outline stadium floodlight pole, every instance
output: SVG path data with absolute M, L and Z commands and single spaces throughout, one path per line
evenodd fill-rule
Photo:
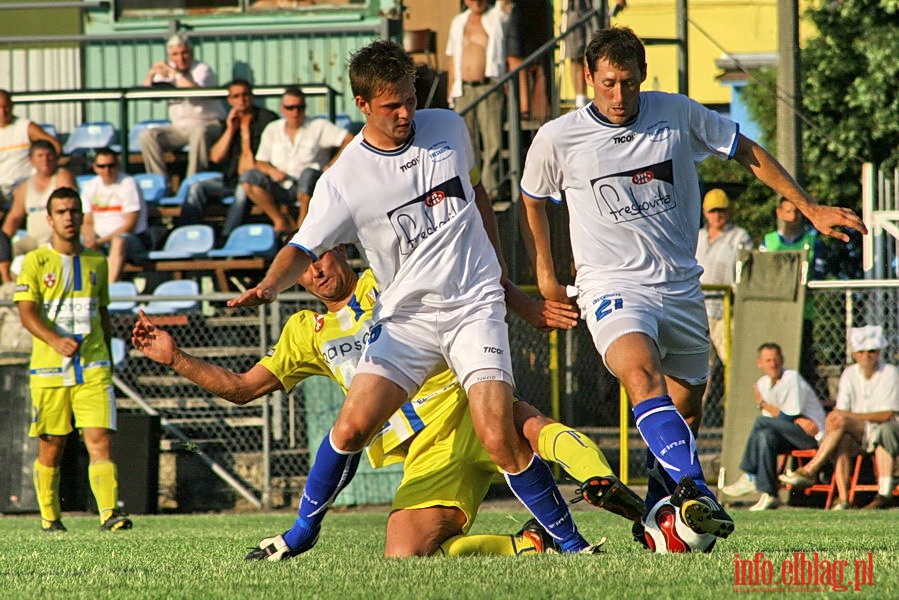
M 160 416 L 160 425 L 185 444 L 193 444 L 192 440 L 179 428 L 166 419 L 134 390 L 117 376 L 113 374 L 113 382 L 123 393 L 140 406 L 143 411 L 152 416 Z M 222 479 L 256 508 L 262 508 L 262 502 L 225 469 L 197 446 L 191 451 L 202 459 L 214 473 Z

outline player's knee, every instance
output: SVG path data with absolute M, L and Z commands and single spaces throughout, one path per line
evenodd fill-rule
M 331 439 L 332 443 L 336 449 L 345 452 L 356 452 L 362 450 L 367 442 L 370 434 L 361 427 L 352 422 L 342 422 L 338 421 L 331 430 Z

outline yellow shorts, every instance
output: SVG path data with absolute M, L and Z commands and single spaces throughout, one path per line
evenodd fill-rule
M 436 506 L 446 506 L 459 508 L 467 519 L 463 531 L 467 533 L 491 483 L 500 471 L 490 459 L 475 433 L 467 403 L 461 402 L 441 420 L 429 424 L 412 439 L 404 467 L 404 475 L 396 494 L 392 506 L 393 510 L 426 508 Z
M 75 426 L 80 429 L 89 428 L 103 428 L 113 430 L 117 428 L 115 397 L 112 385 L 107 382 L 94 382 L 71 386 L 47 388 L 31 388 L 32 406 L 32 416 L 29 434 L 33 438 L 44 434 L 64 436 L 73 431 L 72 418 L 74 414 Z

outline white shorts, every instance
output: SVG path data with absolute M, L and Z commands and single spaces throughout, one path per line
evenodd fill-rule
M 396 313 L 374 325 L 356 372 L 379 375 L 397 383 L 411 396 L 431 374 L 448 366 L 467 389 L 477 380 L 468 378 L 478 370 L 501 374 L 498 378 L 514 386 L 512 371 L 504 297 L 499 291 L 489 297 L 472 304 L 447 309 L 419 306 L 414 313 Z
M 613 341 L 626 334 L 637 332 L 646 334 L 656 342 L 659 350 L 664 374 L 682 380 L 692 385 L 699 385 L 705 382 L 708 374 L 709 332 L 703 292 L 698 281 L 673 284 L 642 286 L 629 282 L 612 282 L 586 289 L 579 289 L 578 303 L 596 347 L 606 364 L 606 352 Z

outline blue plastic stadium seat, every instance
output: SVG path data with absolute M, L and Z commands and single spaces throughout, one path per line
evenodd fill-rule
M 273 257 L 277 249 L 277 239 L 272 225 L 263 223 L 253 223 L 239 226 L 232 231 L 222 248 L 209 251 L 208 256 L 214 258 L 252 256 Z
M 64 154 L 81 153 L 113 145 L 116 137 L 116 132 L 115 128 L 111 123 L 103 121 L 79 124 L 71 133 L 63 148 Z
M 204 255 L 214 247 L 214 232 L 211 226 L 200 224 L 179 226 L 171 231 L 165 242 L 162 250 L 149 252 L 147 256 L 148 260 L 168 260 L 187 259 Z
M 110 312 L 132 312 L 137 303 L 133 298 L 139 294 L 134 283 L 130 281 L 118 281 L 109 283 L 110 304 L 107 307 Z
M 162 174 L 154 173 L 142 173 L 134 175 L 137 185 L 145 202 L 153 204 L 158 203 L 164 196 L 166 192 L 167 186 L 165 178 Z
M 169 314 L 194 310 L 198 308 L 199 286 L 196 281 L 188 279 L 165 281 L 157 286 L 153 292 L 154 299 L 139 308 L 148 314 Z M 185 299 L 167 299 L 167 297 L 182 297 Z M 135 312 L 139 309 L 135 307 Z
M 186 178 L 182 182 L 174 196 L 164 197 L 159 200 L 159 206 L 181 206 L 186 200 L 190 186 L 195 183 L 217 178 L 221 179 L 224 175 L 220 172 L 212 171 L 203 171 Z
M 91 173 L 76 175 L 76 183 L 78 188 L 79 194 L 83 195 L 84 191 L 84 187 L 86 183 L 92 179 L 94 179 L 98 175 Z
M 47 123 L 41 123 L 40 126 L 44 131 L 55 138 L 58 138 L 58 132 L 56 128 L 53 124 Z
M 147 120 L 136 123 L 129 131 L 128 140 L 128 151 L 131 153 L 141 153 L 140 136 L 144 130 L 162 126 L 171 125 L 170 120 L 161 119 L 159 120 Z
M 114 367 L 121 368 L 125 364 L 127 357 L 127 347 L 124 339 L 116 337 L 112 337 L 111 340 L 111 356 Z

